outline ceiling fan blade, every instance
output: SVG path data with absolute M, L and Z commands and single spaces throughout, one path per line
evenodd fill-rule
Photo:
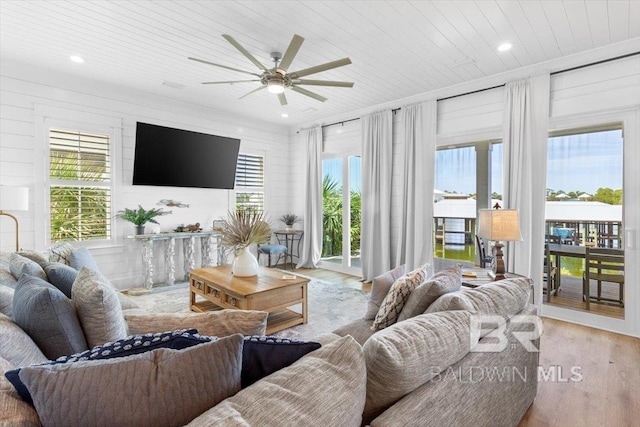
M 292 62 L 304 41 L 304 38 L 296 34 L 293 37 L 278 67 L 279 68 L 285 71 L 287 71 Z
M 284 93 L 280 93 L 279 95 L 278 93 L 278 97 L 281 105 L 283 106 L 288 104 L 286 98 L 285 94 Z
M 231 36 L 226 34 L 222 34 L 222 36 L 238 50 L 253 63 L 260 69 L 263 71 L 267 71 L 267 68 L 261 63 L 253 56 L 241 45 Z
M 254 76 L 261 77 L 261 75 L 256 73 L 246 71 L 215 63 L 191 57 L 188 58 L 188 59 L 206 64 L 215 66 L 230 70 L 239 72 L 252 75 Z
M 266 89 L 266 86 L 262 85 L 264 86 L 261 86 L 256 89 L 255 89 L 240 97 L 239 99 L 242 99 L 252 94 L 261 90 Z
M 313 74 L 332 69 L 351 64 L 351 60 L 348 58 L 344 58 L 342 59 L 320 65 L 312 67 L 302 70 L 293 72 L 289 74 L 293 80 L 297 78 Z
M 351 88 L 354 84 L 354 82 L 331 81 L 315 80 L 311 80 L 297 79 L 293 80 L 293 84 L 298 85 L 307 85 L 324 86 L 343 87 L 347 87 Z
M 324 102 L 328 99 L 324 97 L 315 93 L 299 87 L 291 86 L 290 89 L 301 94 L 308 96 L 322 102 Z
M 202 84 L 209 84 L 207 85 L 214 84 L 232 84 L 236 83 L 253 82 L 260 82 L 260 80 L 259 79 L 255 79 L 253 80 L 245 80 L 227 81 L 207 82 L 202 82 Z

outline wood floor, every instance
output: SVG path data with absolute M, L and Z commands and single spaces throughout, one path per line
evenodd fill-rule
M 549 427 L 553 426 L 612 427 L 640 426 L 640 339 L 551 319 L 543 318 L 544 332 L 541 338 L 540 367 L 546 373 L 556 371 L 555 381 L 540 379 L 536 399 L 521 421 L 518 427 Z M 302 274 L 345 286 L 370 291 L 370 284 L 363 284 L 358 277 L 320 269 L 301 269 L 296 271 Z M 566 381 L 572 378 L 572 368 L 582 376 L 578 381 Z
M 586 311 L 586 303 L 582 298 L 582 279 L 578 277 L 566 275 L 562 275 L 560 291 L 558 295 L 552 294 L 550 303 L 546 303 L 546 294 L 544 297 L 544 303 L 561 307 L 569 308 L 580 311 Z M 624 319 L 624 307 L 591 302 L 590 307 L 590 312 L 597 314 L 615 318 Z M 619 298 L 619 288 L 617 284 L 609 283 L 603 283 L 602 296 L 609 298 Z M 594 297 L 597 293 L 597 287 L 596 282 L 592 282 L 590 292 Z

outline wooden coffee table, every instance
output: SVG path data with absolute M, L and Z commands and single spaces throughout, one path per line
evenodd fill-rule
M 233 277 L 230 264 L 216 267 L 195 269 L 190 271 L 190 309 L 199 312 L 221 309 L 236 309 L 265 311 L 270 313 L 267 323 L 266 333 L 270 334 L 300 324 L 307 324 L 307 289 L 308 279 L 297 276 L 293 279 L 282 279 L 287 273 L 261 266 L 257 276 L 249 277 Z M 287 308 L 300 303 L 302 307 L 302 314 L 291 310 Z

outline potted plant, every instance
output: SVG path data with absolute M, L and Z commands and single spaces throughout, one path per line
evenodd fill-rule
M 136 226 L 136 235 L 144 234 L 145 224 L 149 222 L 151 223 L 158 224 L 158 222 L 154 219 L 158 216 L 170 214 L 172 211 L 165 211 L 161 208 L 153 208 L 149 210 L 145 210 L 140 204 L 138 210 L 126 208 L 123 210 L 119 211 L 116 217 L 132 223 Z
M 298 215 L 287 213 L 289 214 L 285 214 L 281 217 L 281 221 L 285 224 L 286 228 L 286 231 L 292 231 L 294 230 L 293 225 L 301 220 L 296 216 Z
M 221 244 L 226 248 L 231 249 L 234 253 L 234 259 L 232 269 L 234 275 L 240 277 L 247 277 L 257 275 L 259 266 L 255 257 L 249 250 L 250 245 L 255 244 L 262 243 L 269 240 L 271 235 L 271 229 L 263 213 L 247 210 L 238 210 L 234 212 L 229 212 L 226 219 L 221 219 L 214 229 L 222 235 Z

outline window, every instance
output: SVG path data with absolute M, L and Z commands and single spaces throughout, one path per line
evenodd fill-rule
M 264 212 L 264 156 L 240 153 L 238 157 L 235 182 L 236 196 L 236 210 L 252 210 L 258 212 Z
M 111 239 L 111 190 L 112 180 L 110 152 L 110 136 L 71 130 L 49 129 L 49 174 L 50 182 L 49 191 L 50 213 L 50 232 L 51 242 L 105 240 Z

